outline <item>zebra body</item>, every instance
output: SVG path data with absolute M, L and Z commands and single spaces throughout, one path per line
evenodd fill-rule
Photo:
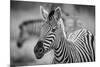
M 94 46 L 94 40 L 93 36 L 88 30 L 84 29 L 80 29 L 74 32 L 69 35 L 68 39 L 66 39 L 63 37 L 61 37 L 59 42 L 57 43 L 59 44 L 57 49 L 55 49 L 55 58 L 53 62 L 54 63 L 66 63 L 67 61 L 67 63 L 82 62 L 86 62 L 95 61 Z M 62 51 L 61 49 L 62 47 Z
M 39 40 L 34 48 L 34 52 L 37 59 L 41 59 L 44 55 L 45 54 L 52 49 L 54 50 L 54 58 L 52 63 L 54 64 L 59 63 L 69 63 L 84 62 L 90 62 L 95 61 L 95 56 L 94 41 L 94 35 L 92 33 L 85 29 L 80 29 L 72 33 L 67 37 L 69 38 L 66 38 L 65 30 L 64 29 L 63 20 L 61 20 L 61 10 L 58 6 L 55 10 L 52 10 L 48 15 L 48 11 L 47 13 L 45 9 L 44 11 L 42 7 L 41 10 L 42 12 L 40 13 L 43 13 L 43 18 L 45 19 L 45 23 L 43 25 L 41 29 L 41 35 Z

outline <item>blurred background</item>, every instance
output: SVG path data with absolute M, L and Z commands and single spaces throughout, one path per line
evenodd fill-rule
M 39 64 L 50 64 L 52 62 L 53 58 L 53 51 L 51 51 L 45 55 L 49 57 L 45 57 L 44 55 L 43 59 L 39 60 L 38 60 L 35 58 L 33 50 L 39 38 L 41 25 L 43 24 L 42 15 L 41 17 L 40 10 L 40 6 L 43 6 L 48 12 L 52 9 L 56 8 L 57 6 L 61 7 L 63 15 L 62 16 L 64 21 L 65 29 L 68 35 L 72 32 L 77 30 L 81 28 L 85 28 L 90 31 L 95 35 L 95 6 L 87 5 L 83 5 L 69 4 L 53 3 L 34 2 L 33 1 L 31 2 L 19 1 L 11 0 L 10 7 L 10 42 L 11 42 L 10 46 L 11 64 L 14 65 L 22 65 Z M 18 48 L 16 44 L 17 40 L 21 40 L 19 39 L 23 40 L 23 39 L 25 40 L 23 44 L 23 47 L 22 48 Z M 22 25 L 23 31 L 20 29 L 21 24 Z M 48 60 L 48 58 L 52 58 L 47 62 L 46 60 Z M 22 32 L 22 36 L 20 39 L 20 35 Z

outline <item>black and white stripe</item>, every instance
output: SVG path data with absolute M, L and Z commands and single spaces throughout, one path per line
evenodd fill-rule
M 55 53 L 55 57 L 54 58 L 53 63 L 67 63 L 82 62 L 86 62 L 95 61 L 95 56 L 94 41 L 94 35 L 87 30 L 85 29 L 81 29 L 77 31 L 75 31 L 75 32 L 70 34 L 68 38 L 69 39 L 64 39 L 66 38 L 62 37 L 59 39 L 57 44 L 59 45 L 53 48 L 56 48 L 54 49 Z M 44 47 L 45 49 L 49 49 L 50 45 L 55 41 L 53 40 L 57 38 L 56 37 L 53 33 L 49 35 L 44 39 Z
M 67 37 L 69 38 L 66 38 L 65 28 L 63 23 L 61 22 L 64 22 L 60 19 L 62 19 L 61 14 L 61 8 L 59 7 L 58 6 L 55 10 L 50 12 L 47 18 L 44 18 L 46 22 L 43 25 L 41 31 L 41 35 L 40 39 L 37 44 L 34 51 L 36 55 L 36 57 L 40 59 L 41 58 L 42 58 L 46 51 L 47 53 L 51 48 L 51 46 L 54 51 L 54 59 L 52 63 L 54 64 L 59 63 L 68 63 L 83 62 L 90 62 L 95 61 L 95 52 L 94 39 L 94 35 L 89 31 L 85 29 L 80 29 L 72 33 Z M 45 49 L 44 52 L 40 53 L 42 54 L 43 54 L 43 55 L 39 57 L 38 54 L 39 54 L 38 49 L 41 48 L 41 47 Z M 42 13 L 43 17 L 47 17 L 44 15 L 47 15 L 47 11 L 46 13 L 45 11 L 42 7 L 42 12 L 44 12 L 43 15 Z M 44 45 L 40 47 L 37 47 L 41 45 Z M 54 29 L 55 28 L 57 29 Z
M 93 34 L 92 34 L 88 31 L 85 29 L 81 29 L 73 33 L 75 35 L 73 36 L 69 36 L 72 37 L 68 39 L 72 39 L 71 38 L 73 39 L 69 41 L 70 40 L 67 41 L 66 39 L 62 38 L 59 40 L 58 47 L 56 47 L 55 52 L 55 57 L 53 63 L 67 63 L 82 62 L 88 62 L 95 61 L 95 55 L 94 42 L 94 38 Z
M 49 49 L 49 48 L 54 41 L 55 39 L 55 34 L 51 33 L 49 34 L 47 34 L 49 35 L 45 37 L 44 42 L 43 41 L 44 47 L 45 49 Z

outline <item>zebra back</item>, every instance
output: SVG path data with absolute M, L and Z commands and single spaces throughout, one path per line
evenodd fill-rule
M 75 46 L 79 53 L 80 52 L 84 52 L 83 55 L 85 57 L 86 61 L 95 61 L 95 48 L 94 39 L 94 35 L 89 31 L 85 29 L 80 29 L 70 34 L 69 35 L 67 40 L 70 42 L 72 42 Z M 81 48 L 82 51 L 80 51 Z M 84 60 L 85 59 L 81 60 L 84 61 Z M 87 56 L 87 57 L 86 58 L 86 56 Z

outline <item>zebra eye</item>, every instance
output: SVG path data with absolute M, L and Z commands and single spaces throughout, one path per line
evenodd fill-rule
M 56 28 L 52 28 L 52 32 L 55 32 L 56 30 Z

